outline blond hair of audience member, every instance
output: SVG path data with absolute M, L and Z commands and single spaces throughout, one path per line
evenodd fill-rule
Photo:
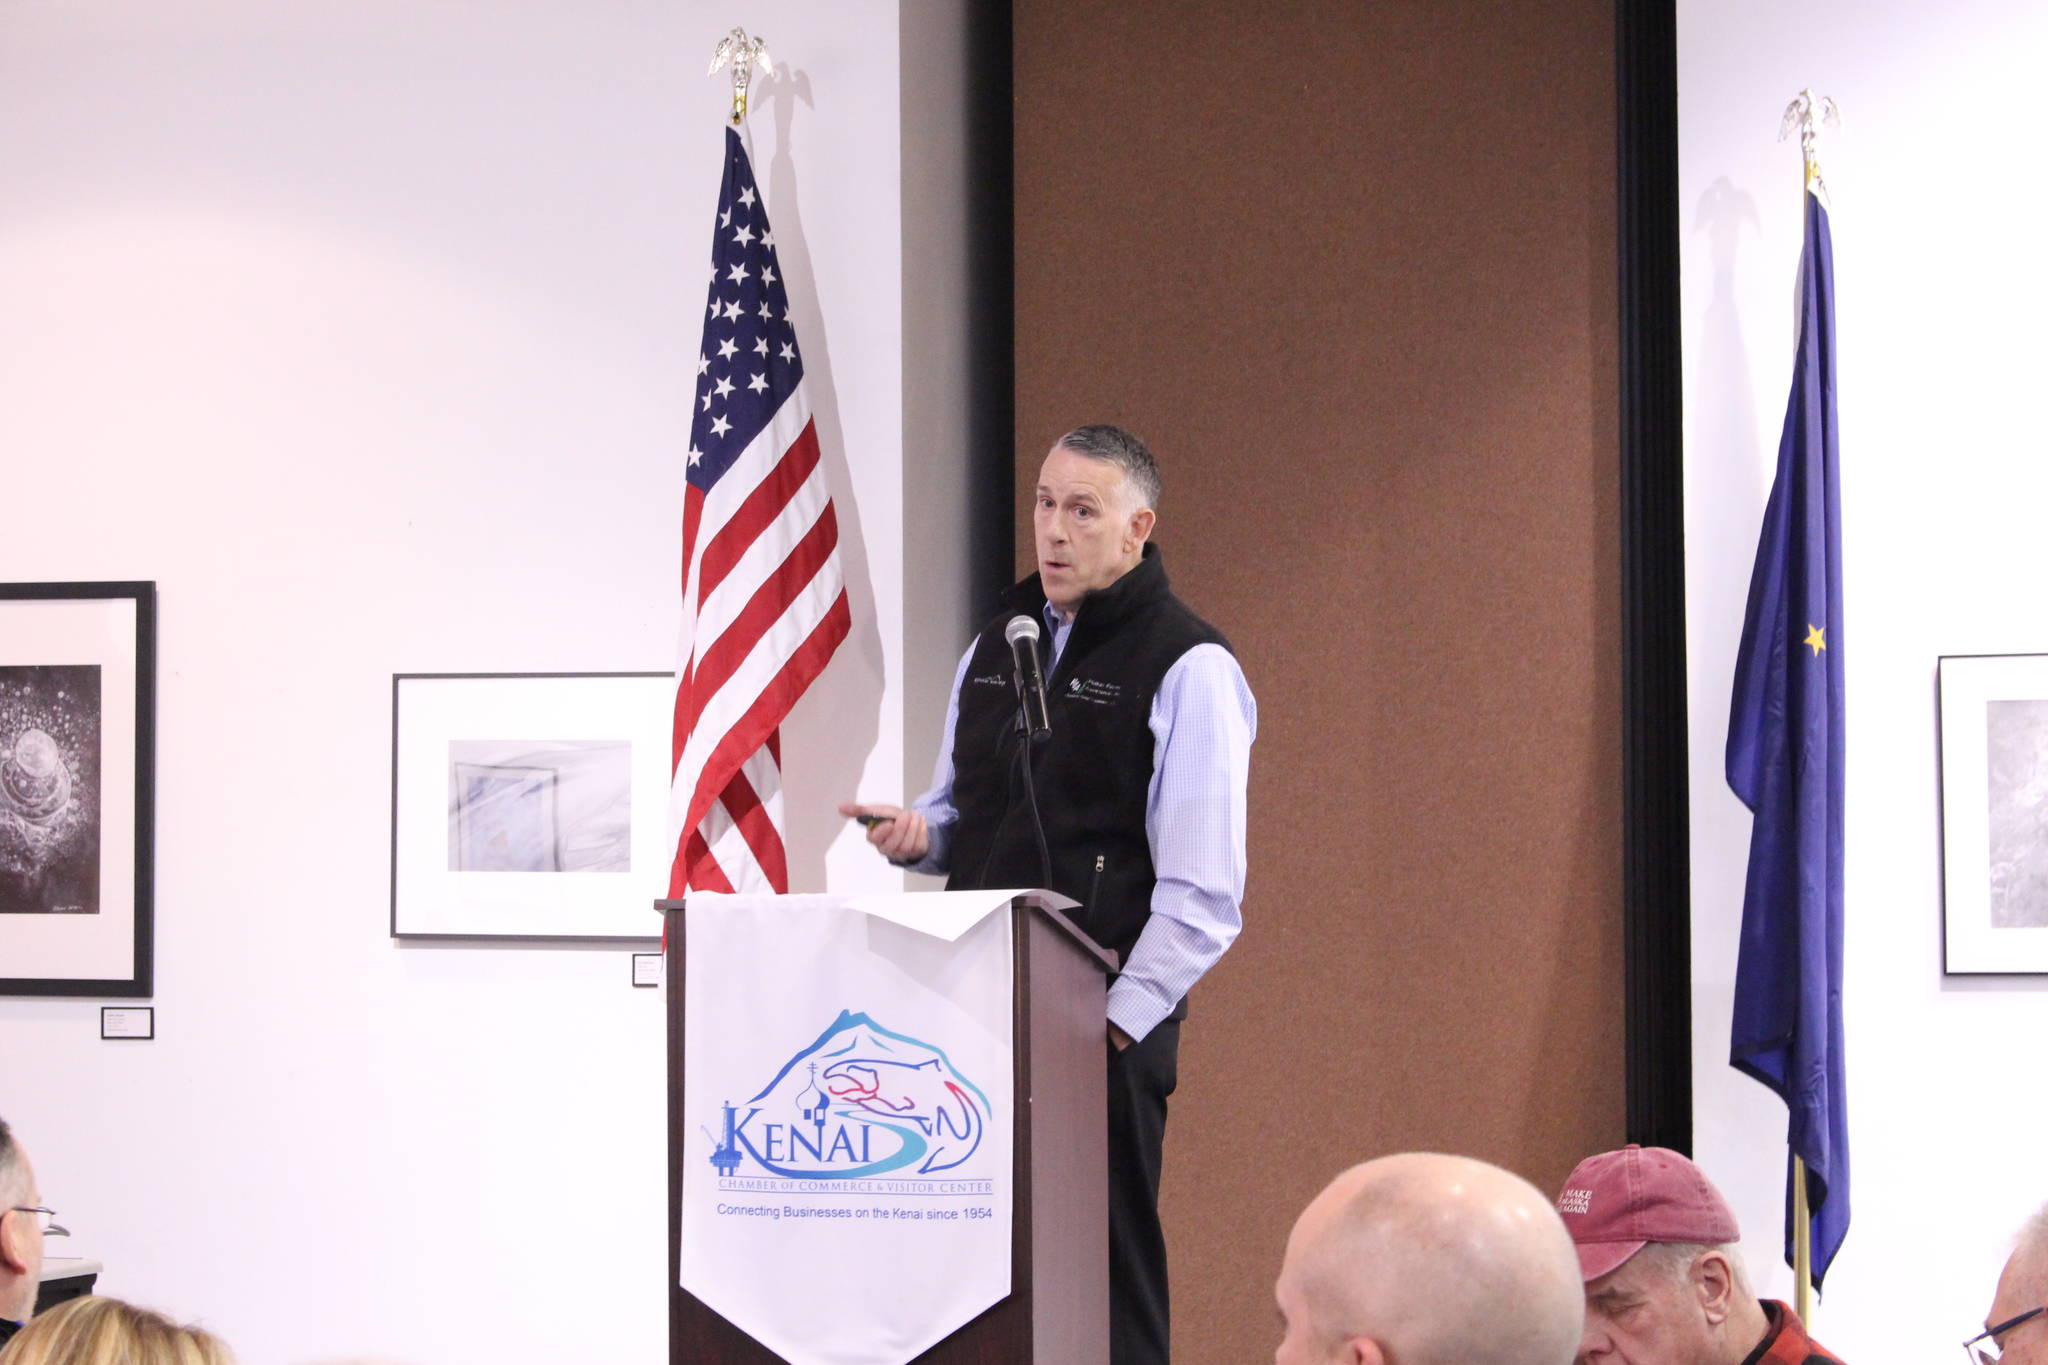
M 224 1343 L 199 1328 L 180 1326 L 160 1314 L 107 1297 L 86 1296 L 64 1302 L 34 1317 L 0 1353 L 0 1365 L 236 1365 Z
M 1577 1259 L 1563 1225 L 1546 1197 L 1523 1179 L 1480 1160 L 1411 1152 L 1368 1162 L 1342 1173 L 1310 1204 L 1293 1227 L 1275 1294 L 1287 1332 L 1274 1357 L 1282 1365 L 1571 1365 L 1582 1329 L 1583 1303 Z

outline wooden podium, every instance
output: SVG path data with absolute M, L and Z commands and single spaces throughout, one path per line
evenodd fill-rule
M 921 1365 L 1106 1365 L 1108 1354 L 1106 1079 L 1106 979 L 1116 962 L 1053 907 L 1047 893 L 1025 893 L 1012 901 L 1015 1117 L 1011 1293 L 915 1360 Z M 683 1180 L 707 1177 L 685 1170 L 683 1098 L 684 996 L 688 901 L 663 900 L 667 955 L 670 1365 L 776 1365 L 780 1358 L 679 1286 Z

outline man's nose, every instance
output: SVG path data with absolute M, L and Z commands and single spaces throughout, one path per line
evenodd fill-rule
M 1580 1365 L 1590 1365 L 1605 1357 L 1612 1347 L 1602 1324 L 1588 1314 L 1582 1333 L 1577 1360 Z

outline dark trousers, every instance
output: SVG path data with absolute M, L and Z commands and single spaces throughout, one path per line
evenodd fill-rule
M 1166 1246 L 1157 1208 L 1167 1103 L 1176 1086 L 1179 1020 L 1159 1023 L 1144 1039 L 1119 1052 L 1112 1045 L 1108 1064 L 1109 1234 L 1111 1332 L 1110 1365 L 1165 1365 L 1170 1359 L 1169 1305 Z

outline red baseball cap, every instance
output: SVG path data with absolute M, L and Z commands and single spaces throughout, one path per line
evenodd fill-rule
M 1584 1280 L 1591 1281 L 1612 1272 L 1650 1242 L 1722 1245 L 1740 1238 L 1736 1218 L 1724 1198 L 1699 1167 L 1675 1150 L 1633 1145 L 1590 1157 L 1580 1163 L 1566 1180 L 1557 1201 L 1557 1209 L 1577 1249 Z

